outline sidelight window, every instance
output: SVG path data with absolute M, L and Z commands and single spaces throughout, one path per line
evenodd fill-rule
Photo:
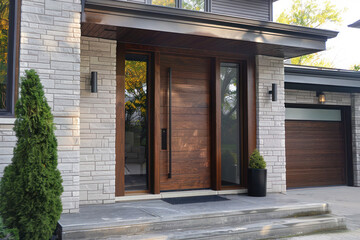
M 240 185 L 241 163 L 241 143 L 240 130 L 241 132 L 240 123 L 240 90 L 239 86 L 240 66 L 236 63 L 221 63 L 220 69 L 221 91 L 221 175 L 222 185 L 225 186 Z
M 126 54 L 125 69 L 125 191 L 139 191 L 148 189 L 148 107 L 148 76 L 149 60 L 147 55 L 135 54 Z

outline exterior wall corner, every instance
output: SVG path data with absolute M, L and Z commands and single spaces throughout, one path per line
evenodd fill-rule
M 256 58 L 256 92 L 257 126 L 257 147 L 267 163 L 267 170 L 268 174 L 267 179 L 267 192 L 286 192 L 286 167 L 285 144 L 285 101 L 284 78 L 284 64 L 282 58 L 278 58 L 259 55 Z M 269 93 L 273 83 L 277 84 L 277 101 L 272 101 L 271 95 Z
M 64 191 L 62 195 L 63 213 L 72 213 L 79 212 L 79 173 L 80 151 L 80 70 L 80 41 L 81 31 L 80 27 L 81 1 L 77 0 L 59 0 L 55 1 L 51 0 L 22 0 L 21 13 L 20 54 L 20 75 L 23 75 L 24 71 L 28 69 L 35 69 L 39 75 L 42 83 L 44 87 L 45 95 L 54 115 L 54 122 L 56 126 L 55 132 L 58 142 L 58 168 L 62 174 Z

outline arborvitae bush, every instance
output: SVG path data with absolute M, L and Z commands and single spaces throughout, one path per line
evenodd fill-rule
M 53 116 L 44 94 L 43 87 L 38 76 L 34 70 L 29 70 L 21 81 L 21 95 L 16 104 L 15 111 L 16 119 L 14 128 L 17 138 L 17 143 L 14 149 L 14 154 L 12 159 L 12 163 L 5 168 L 3 177 L 0 184 L 0 215 L 3 217 L 5 226 L 9 228 L 15 228 L 19 230 L 20 239 L 43 240 L 49 239 L 55 229 L 62 210 L 62 206 L 60 197 L 63 191 L 61 174 L 57 168 L 57 141 L 54 132 Z
M 265 169 L 266 167 L 266 163 L 263 158 L 260 154 L 258 150 L 256 148 L 251 155 L 250 157 L 249 168 L 258 169 Z

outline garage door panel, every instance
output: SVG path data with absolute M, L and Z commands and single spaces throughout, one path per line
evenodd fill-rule
M 295 123 L 295 125 L 288 125 L 287 128 L 290 131 L 299 131 L 299 127 L 304 130 L 306 131 L 310 130 L 311 131 L 326 131 L 330 128 L 332 128 L 340 130 L 342 129 L 342 124 L 341 122 L 323 121 L 303 121 L 289 120 L 286 122 L 291 123 Z
M 302 121 L 292 121 L 286 121 L 286 149 L 287 187 L 294 187 L 316 186 L 333 185 L 338 185 L 345 184 L 345 137 L 343 123 L 339 122 Z
M 342 168 L 343 166 L 343 162 L 341 159 L 337 159 L 333 161 L 329 161 L 328 159 L 316 159 L 315 161 L 312 159 L 310 159 L 306 160 L 302 158 L 298 158 L 298 161 L 294 161 L 287 163 L 287 167 L 291 169 L 291 168 L 298 169 L 318 168 L 324 168 L 322 167 L 326 166 L 330 168 Z
M 345 177 L 343 173 L 345 169 L 340 169 L 341 171 L 336 168 L 317 168 L 315 169 L 292 170 L 287 172 L 287 176 L 288 178 L 287 183 L 287 187 L 299 187 L 316 186 L 337 185 L 340 183 L 345 184 Z
M 328 151 L 338 151 L 344 148 L 343 140 L 341 139 L 319 139 L 318 141 L 314 141 L 308 140 L 305 143 L 302 139 L 299 139 L 295 140 L 287 140 L 288 145 L 289 143 L 289 148 L 287 149 L 293 149 L 295 150 L 301 148 L 299 149 L 306 150 L 320 150 L 321 152 Z

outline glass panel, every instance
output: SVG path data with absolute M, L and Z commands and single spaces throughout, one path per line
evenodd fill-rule
M 204 11 L 205 7 L 205 0 L 183 0 L 183 9 L 193 10 L 200 11 Z
M 223 186 L 230 185 L 240 185 L 240 126 L 239 91 L 239 65 L 231 63 L 221 63 L 220 75 L 221 83 L 221 168 L 222 184 Z
M 7 81 L 7 71 L 8 63 L 7 65 L 8 57 L 8 44 L 9 22 L 9 0 L 1 0 L 0 3 L 0 110 L 2 110 L 6 109 L 6 103 Z
M 172 7 L 176 7 L 176 5 L 175 0 L 152 0 L 152 4 L 155 5 L 163 6 Z
M 125 148 L 125 191 L 140 190 L 148 190 L 148 152 L 147 123 L 147 86 L 148 64 L 148 60 L 146 55 L 130 54 L 126 55 L 125 68 Z
M 301 120 L 320 121 L 341 121 L 341 110 L 337 109 L 320 109 L 300 108 L 286 108 L 286 117 L 285 115 L 286 120 Z

